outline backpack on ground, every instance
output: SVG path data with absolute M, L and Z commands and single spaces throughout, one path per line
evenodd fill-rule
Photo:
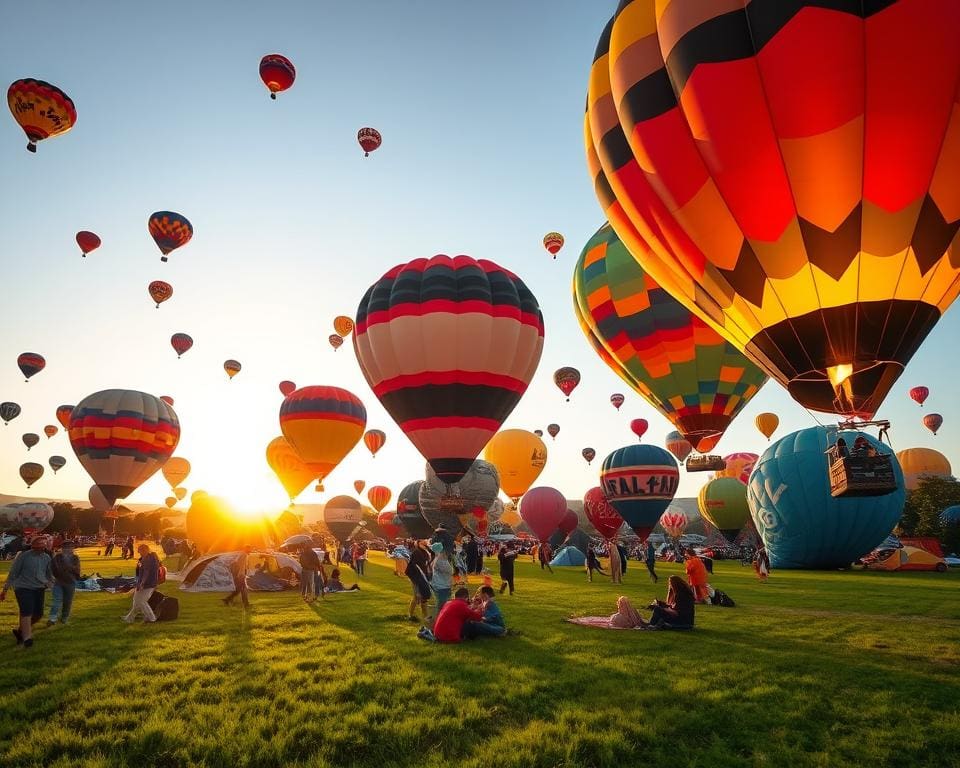
M 711 604 L 723 607 L 735 607 L 735 603 L 728 594 L 720 590 L 715 590 L 711 600 Z
M 155 591 L 148 600 L 148 604 L 155 615 L 158 621 L 167 621 L 177 619 L 179 614 L 179 599 L 172 597 L 168 597 L 157 591 Z

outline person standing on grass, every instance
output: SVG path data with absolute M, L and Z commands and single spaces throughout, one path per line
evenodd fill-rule
M 764 546 L 761 544 L 753 559 L 753 567 L 761 583 L 767 583 L 770 570 L 770 563 L 768 554 Z
M 615 542 L 611 542 L 608 548 L 609 552 L 610 569 L 611 583 L 618 584 L 622 583 L 622 564 L 620 556 L 620 551 Z
M 539 544 L 538 557 L 540 564 L 541 570 L 546 569 L 552 574 L 553 572 L 550 563 L 552 556 L 552 550 L 548 542 L 543 542 Z
M 466 572 L 469 574 L 477 573 L 478 545 L 476 539 L 471 536 L 465 537 L 464 548 Z
M 358 543 L 356 548 L 358 548 L 356 561 L 357 563 L 357 572 L 358 576 L 363 576 L 365 572 L 365 566 L 367 555 L 367 547 L 365 543 Z
M 4 601 L 9 588 L 13 587 L 19 610 L 19 628 L 11 630 L 18 644 L 28 648 L 33 646 L 32 627 L 42 617 L 45 590 L 54 583 L 51 560 L 46 550 L 46 538 L 38 535 L 33 538 L 29 549 L 20 551 L 17 555 L 12 564 L 5 583 L 0 593 L 0 601 Z
M 498 554 L 499 568 L 499 572 L 502 583 L 500 589 L 501 595 L 509 586 L 509 594 L 513 595 L 515 590 L 514 583 L 514 569 L 517 553 L 514 548 L 513 542 L 507 542 L 500 550 Z
M 436 599 L 436 615 L 438 615 L 444 604 L 450 599 L 454 572 L 454 567 L 440 542 L 435 542 L 431 546 L 434 556 L 430 583 Z
M 621 560 L 621 574 L 625 575 L 627 571 L 629 556 L 629 554 L 623 545 L 616 541 L 615 540 L 615 545 Z
M 74 541 L 64 541 L 60 550 L 52 559 L 51 568 L 55 581 L 52 591 L 51 607 L 48 622 L 48 627 L 56 624 L 58 620 L 62 624 L 66 624 L 70 616 L 75 592 L 76 581 L 81 577 L 81 566 L 80 561 L 74 550 Z
M 246 575 L 248 571 L 248 558 L 251 548 L 250 546 L 245 546 L 230 566 L 231 575 L 233 579 L 234 587 L 234 591 L 229 595 L 223 599 L 223 603 L 228 606 L 231 605 L 235 597 L 240 596 L 244 609 L 250 608 L 246 579 Z
M 648 538 L 646 542 L 645 559 L 645 563 L 652 582 L 656 584 L 658 581 L 658 576 L 655 571 L 656 561 L 656 550 L 652 541 Z
M 585 563 L 589 582 L 593 582 L 593 572 L 596 571 L 602 575 L 607 575 L 602 569 L 601 565 L 597 557 L 595 549 L 592 545 L 588 545 Z
M 132 535 L 129 535 L 126 540 L 123 547 L 122 552 L 123 559 L 132 559 L 134 555 L 134 539 Z
M 138 548 L 140 556 L 136 569 L 136 580 L 134 585 L 131 610 L 121 619 L 127 623 L 134 623 L 138 612 L 142 614 L 144 623 L 154 623 L 157 619 L 148 603 L 157 586 L 159 575 L 159 560 L 146 543 L 141 543 Z
M 420 540 L 412 547 L 411 556 L 406 569 L 406 574 L 411 583 L 412 595 L 408 611 L 408 620 L 413 621 L 421 621 L 416 615 L 418 609 L 421 615 L 425 622 L 428 614 L 427 604 L 431 596 L 430 579 L 432 574 L 431 567 L 431 557 L 426 547 L 426 542 Z
M 311 602 L 316 599 L 315 584 L 315 575 L 320 566 L 319 559 L 316 553 L 309 543 L 301 544 L 299 560 L 301 565 L 301 594 L 305 602 Z

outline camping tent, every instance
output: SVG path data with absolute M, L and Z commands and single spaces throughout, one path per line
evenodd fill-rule
M 901 548 L 892 550 L 887 554 L 880 551 L 876 560 L 864 566 L 873 570 L 903 571 L 916 570 L 934 570 L 942 572 L 947 570 L 946 564 L 942 557 L 937 556 L 922 548 L 906 545 Z
M 550 563 L 551 567 L 564 566 L 583 567 L 585 563 L 585 555 L 578 548 L 571 546 L 567 546 L 558 551 Z
M 232 592 L 234 588 L 231 566 L 241 553 L 236 551 L 202 556 L 188 565 L 179 589 L 192 592 Z M 295 558 L 279 552 L 260 552 L 248 555 L 248 566 L 255 567 L 263 562 L 267 567 L 267 573 L 288 580 L 292 575 L 300 576 L 301 566 Z M 248 582 L 248 586 L 252 589 L 263 588 Z

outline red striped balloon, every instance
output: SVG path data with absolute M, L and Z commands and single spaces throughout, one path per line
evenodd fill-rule
M 369 153 L 374 151 L 382 145 L 382 136 L 376 129 L 369 127 L 364 127 L 359 130 L 357 136 L 358 142 L 364 151 L 364 157 L 369 156 Z
M 176 333 L 171 338 L 171 345 L 177 353 L 178 359 L 193 346 L 193 339 L 188 334 L 182 333 Z
M 71 415 L 75 406 L 71 405 L 59 405 L 56 410 L 56 418 L 64 429 L 69 429 Z
M 384 507 L 388 504 L 392 496 L 391 490 L 387 487 L 378 485 L 370 488 L 367 493 L 367 498 L 371 505 L 378 513 L 382 511 Z
M 17 359 L 17 364 L 23 374 L 27 380 L 45 368 L 46 364 L 45 357 L 36 353 L 26 352 L 20 354 Z
M 294 83 L 296 76 L 296 69 L 290 60 L 281 54 L 268 54 L 262 58 L 259 67 L 259 73 L 262 80 L 269 90 L 271 99 L 276 99 L 276 94 L 290 88 Z
M 923 425 L 929 429 L 934 435 L 936 435 L 943 422 L 943 418 L 940 414 L 932 413 L 924 416 L 922 420 Z
M 925 386 L 917 386 L 909 389 L 909 397 L 922 406 L 929 395 L 929 389 Z

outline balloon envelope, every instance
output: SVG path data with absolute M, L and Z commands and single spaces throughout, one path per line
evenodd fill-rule
M 532 485 L 544 469 L 547 459 L 547 449 L 542 440 L 534 434 L 525 430 L 515 429 L 502 430 L 493 436 L 485 448 L 483 454 L 484 460 L 494 465 L 499 475 L 501 489 L 512 500 L 517 501 Z
M 665 441 L 665 447 L 678 461 L 683 462 L 692 451 L 693 447 L 679 432 L 674 430 L 667 434 Z
M 395 511 L 383 511 L 377 515 L 377 524 L 388 540 L 397 538 L 402 531 L 402 527 Z
M 556 530 L 566 515 L 568 510 L 565 497 L 556 489 L 548 487 L 538 487 L 527 492 L 521 501 L 519 509 L 523 521 L 541 542 L 547 541 L 552 533 Z
M 323 512 L 323 522 L 337 540 L 342 543 L 346 541 L 360 523 L 362 519 L 362 508 L 358 501 L 348 496 L 336 496 L 325 504 Z
M 419 499 L 421 513 L 433 529 L 443 528 L 456 535 L 462 527 L 460 516 L 468 514 L 475 509 L 486 510 L 492 505 L 500 489 L 500 481 L 496 466 L 486 461 L 476 459 L 458 483 L 446 483 L 441 480 L 430 464 L 427 464 L 425 482 L 420 488 Z
M 604 459 L 600 477 L 604 494 L 614 508 L 641 539 L 647 538 L 674 496 L 679 482 L 679 471 L 677 463 L 671 454 L 657 446 L 646 444 L 637 444 L 618 449 Z
M 389 502 L 392 496 L 391 490 L 385 486 L 378 485 L 370 488 L 367 494 L 368 500 L 373 508 L 380 513 Z
M 755 424 L 758 430 L 769 440 L 779 425 L 779 417 L 775 414 L 767 412 L 758 415 L 755 420 Z
M 1 417 L 6 425 L 20 414 L 21 410 L 20 405 L 14 402 L 7 401 L 0 404 L 0 419 Z
M 609 540 L 615 537 L 624 523 L 623 519 L 607 499 L 602 488 L 596 487 L 587 491 L 584 497 L 584 510 L 587 518 L 602 538 Z
M 38 463 L 32 462 L 28 462 L 21 465 L 19 469 L 19 473 L 21 478 L 26 484 L 28 488 L 43 476 L 44 472 L 44 467 Z
M 79 231 L 76 235 L 76 241 L 81 250 L 83 256 L 84 256 L 101 246 L 101 240 L 95 233 L 88 231 Z
M 926 477 L 937 477 L 948 478 L 952 476 L 952 468 L 948 458 L 938 451 L 926 448 L 908 448 L 897 453 L 897 458 L 903 473 L 905 487 L 907 491 L 915 490 Z
M 165 464 L 162 471 L 163 476 L 171 488 L 177 487 L 188 477 L 191 470 L 191 465 L 189 461 L 182 457 L 171 457 Z
M 717 477 L 702 486 L 698 495 L 698 509 L 702 517 L 716 527 L 727 540 L 732 544 L 750 516 L 747 500 L 747 486 L 735 477 Z
M 263 56 L 259 66 L 259 73 L 262 80 L 270 92 L 271 99 L 276 99 L 276 94 L 290 88 L 294 83 L 296 76 L 296 70 L 294 65 L 287 57 L 276 53 Z
M 187 244 L 191 239 L 194 232 L 193 227 L 189 220 L 181 214 L 170 211 L 159 211 L 152 214 L 148 221 L 148 230 L 162 254 L 161 261 L 166 263 L 169 253 Z
M 46 365 L 46 361 L 44 357 L 36 353 L 28 352 L 24 352 L 19 355 L 17 359 L 18 366 L 25 377 L 28 381 L 33 376 L 44 369 Z
M 397 505 L 397 513 L 404 528 L 411 537 L 418 539 L 428 538 L 433 532 L 433 528 L 422 515 L 419 500 L 420 490 L 426 481 L 420 480 L 409 484 L 403 488 L 398 496 Z
M 8 106 L 14 118 L 23 130 L 28 139 L 27 149 L 32 152 L 36 151 L 37 142 L 69 131 L 77 121 L 77 113 L 73 100 L 59 88 L 47 82 L 31 78 L 25 78 L 13 82 L 8 89 Z
M 909 397 L 922 406 L 929 395 L 929 389 L 925 386 L 917 386 L 909 389 Z
M 363 437 L 364 444 L 373 456 L 382 448 L 386 440 L 386 434 L 380 430 L 368 430 Z
M 266 461 L 287 493 L 291 503 L 313 481 L 315 474 L 302 460 L 284 436 L 279 436 L 270 441 L 266 449 Z

